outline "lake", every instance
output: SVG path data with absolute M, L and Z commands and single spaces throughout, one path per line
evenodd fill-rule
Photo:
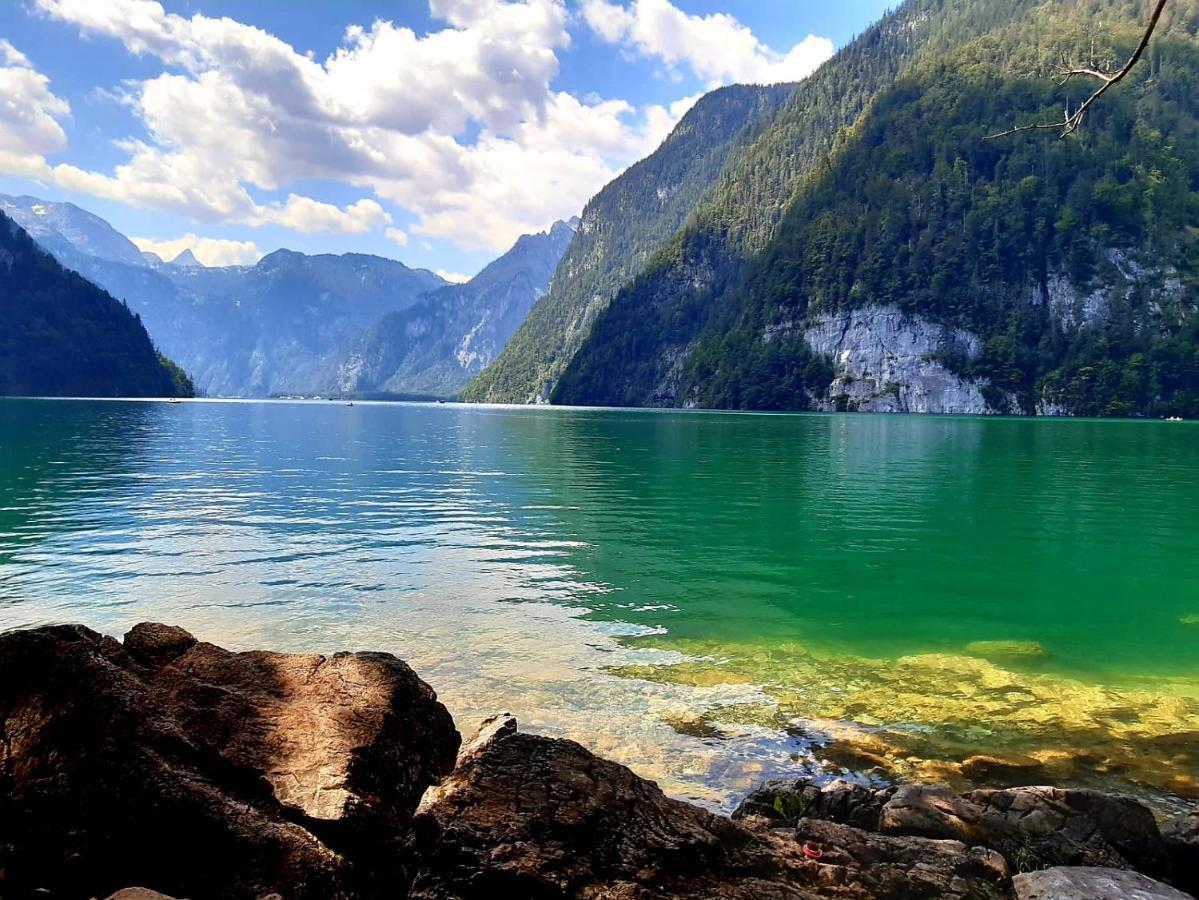
M 439 692 L 464 732 L 492 712 L 512 711 L 526 730 L 573 738 L 663 784 L 672 794 L 727 808 L 759 778 L 781 772 L 948 780 L 955 784 L 1044 781 L 1131 790 L 1160 806 L 1199 794 L 1199 428 L 1188 423 L 823 415 L 770 415 L 313 402 L 124 402 L 4 400 L 0 402 L 0 629 L 74 620 L 115 635 L 141 620 L 169 621 L 231 648 L 388 650 L 404 658 Z

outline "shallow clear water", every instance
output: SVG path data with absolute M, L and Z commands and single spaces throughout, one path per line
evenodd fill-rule
M 390 650 L 407 659 L 438 691 L 465 730 L 485 715 L 507 708 L 530 730 L 570 736 L 659 780 L 676 794 L 724 804 L 764 774 L 799 768 L 969 780 L 958 763 L 975 752 L 996 755 L 1041 777 L 1188 796 L 1199 786 L 1199 429 L 1191 424 L 852 416 L 778 416 L 322 403 L 163 403 L 0 400 L 0 629 L 75 620 L 114 634 L 145 618 L 180 623 L 206 639 L 240 648 Z

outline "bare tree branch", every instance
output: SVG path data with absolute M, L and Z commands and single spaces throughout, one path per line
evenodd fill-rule
M 1124 65 L 1119 70 L 1106 70 L 1095 65 L 1093 60 L 1090 66 L 1071 66 L 1064 63 L 1058 70 L 1058 83 L 1063 85 L 1075 77 L 1092 77 L 1101 82 L 1099 87 L 1071 113 L 1067 104 L 1062 122 L 1038 123 L 1020 126 L 995 134 L 986 136 L 988 140 L 1036 130 L 1061 130 L 1060 138 L 1065 138 L 1079 128 L 1091 106 L 1108 90 L 1125 78 L 1140 60 L 1158 24 L 1168 0 L 1157 0 L 1149 22 L 1134 52 Z

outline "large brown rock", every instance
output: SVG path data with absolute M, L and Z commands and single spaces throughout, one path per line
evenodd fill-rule
M 422 865 L 412 896 L 425 899 L 512 897 L 561 898 L 778 898 L 958 898 L 962 900 L 996 900 L 1011 897 L 1007 866 L 999 853 L 950 841 L 883 836 L 831 823 L 801 819 L 796 830 L 771 829 L 765 819 L 750 817 L 740 824 L 664 796 L 656 786 L 617 764 L 600 759 L 573 742 L 520 734 L 511 716 L 489 720 L 477 736 L 463 748 L 456 771 L 425 796 L 420 809 Z
M 519 733 L 513 717 L 492 718 L 462 750 L 455 772 L 426 794 L 417 817 L 422 827 L 422 866 L 411 896 L 418 898 L 565 897 L 614 898 L 685 897 L 800 898 L 811 896 L 786 878 L 787 861 L 768 840 L 725 819 L 664 795 L 659 788 L 622 766 L 597 757 L 574 742 Z
M 975 791 L 959 796 L 946 785 L 903 785 L 883 807 L 878 828 L 883 833 L 956 839 L 993 848 L 1003 853 L 1016 872 L 1053 866 L 1097 866 L 1138 870 L 1155 875 L 1169 872 L 1166 848 L 1151 811 L 1131 798 L 1084 790 L 1030 787 Z
M 395 895 L 407 886 L 407 825 L 424 789 L 450 770 L 460 741 L 449 715 L 430 689 L 400 660 L 381 654 L 294 655 L 267 653 L 231 653 L 165 626 L 141 625 L 121 644 L 78 625 L 43 628 L 0 636 L 0 896 L 21 896 L 43 888 L 56 897 L 101 896 L 133 883 L 178 897 L 254 897 L 277 892 L 288 898 Z

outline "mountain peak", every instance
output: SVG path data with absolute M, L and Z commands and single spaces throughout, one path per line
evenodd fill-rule
M 170 261 L 170 265 L 187 268 L 202 268 L 203 266 L 196 258 L 190 249 L 185 249 Z

